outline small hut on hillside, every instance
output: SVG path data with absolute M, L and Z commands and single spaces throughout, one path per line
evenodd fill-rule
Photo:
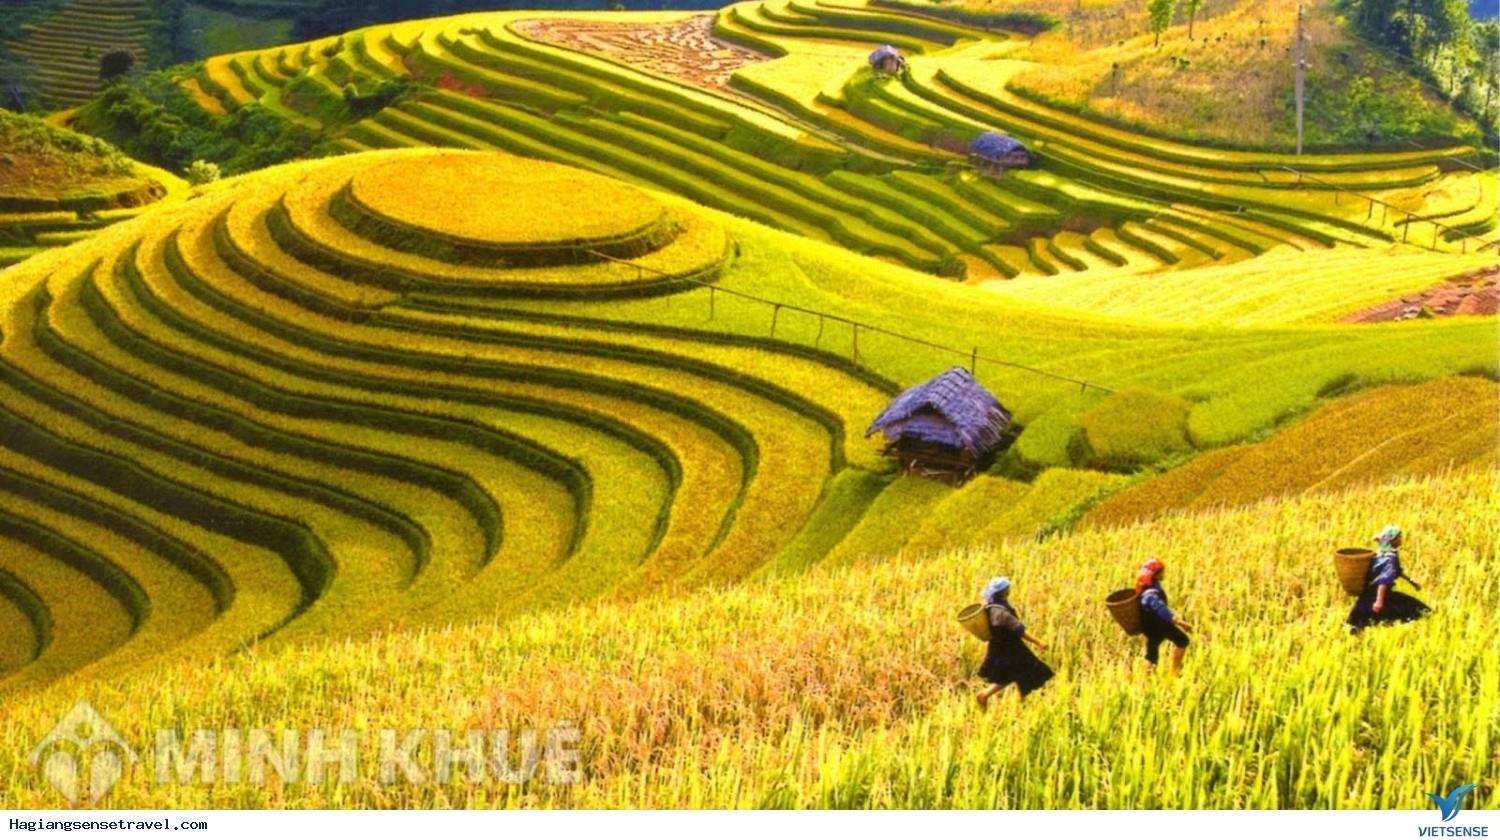
M 955 487 L 969 479 L 984 460 L 996 450 L 1011 421 L 1011 414 L 962 367 L 954 367 L 929 381 L 905 390 L 879 415 L 867 430 L 866 437 L 880 431 L 888 442 L 885 452 L 899 459 L 903 475 L 915 474 L 945 480 Z
M 1026 168 L 1033 164 L 1033 155 L 1020 141 L 1006 135 L 992 131 L 986 131 L 977 136 L 969 145 L 969 157 L 982 169 L 993 174 L 1001 174 L 1005 169 Z
M 888 44 L 883 44 L 876 48 L 869 56 L 869 64 L 878 73 L 893 75 L 899 75 L 906 67 L 906 61 L 897 48 Z

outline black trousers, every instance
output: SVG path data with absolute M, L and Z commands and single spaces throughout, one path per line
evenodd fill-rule
M 1191 640 L 1182 629 L 1173 623 L 1165 621 L 1154 615 L 1147 613 L 1142 616 L 1143 631 L 1146 637 L 1145 659 L 1154 665 L 1158 662 L 1160 647 L 1164 641 L 1170 641 L 1180 648 L 1187 648 Z

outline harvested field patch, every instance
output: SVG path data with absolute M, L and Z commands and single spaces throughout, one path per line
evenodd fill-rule
M 727 91 L 730 79 L 737 69 L 769 60 L 768 56 L 714 37 L 712 15 L 697 15 L 678 22 L 650 24 L 557 19 L 525 20 L 514 24 L 515 31 L 538 41 L 613 59 L 646 71 L 684 81 L 699 87 Z
M 1341 319 L 1348 323 L 1370 323 L 1430 318 L 1495 315 L 1500 307 L 1500 269 L 1490 268 L 1455 277 L 1431 289 L 1406 295 L 1397 300 L 1367 308 Z

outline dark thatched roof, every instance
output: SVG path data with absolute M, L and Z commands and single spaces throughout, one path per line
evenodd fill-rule
M 898 49 L 891 45 L 887 44 L 882 44 L 875 49 L 870 55 L 868 60 L 871 66 L 877 66 L 884 60 L 893 58 L 899 62 L 905 61 Z
M 907 437 L 964 450 L 974 457 L 982 457 L 996 446 L 1011 420 L 1011 414 L 962 367 L 954 367 L 927 382 L 908 389 L 902 393 L 879 415 L 866 432 L 866 437 L 882 430 L 887 440 L 894 441 Z
M 1017 151 L 1027 151 L 1025 146 L 1014 138 L 992 131 L 982 133 L 971 142 L 969 148 L 969 153 L 981 157 L 998 159 Z

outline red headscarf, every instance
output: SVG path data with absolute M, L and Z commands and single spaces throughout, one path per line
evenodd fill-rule
M 1159 559 L 1152 557 L 1140 568 L 1135 588 L 1137 596 L 1155 581 L 1156 575 L 1164 569 L 1164 565 Z

